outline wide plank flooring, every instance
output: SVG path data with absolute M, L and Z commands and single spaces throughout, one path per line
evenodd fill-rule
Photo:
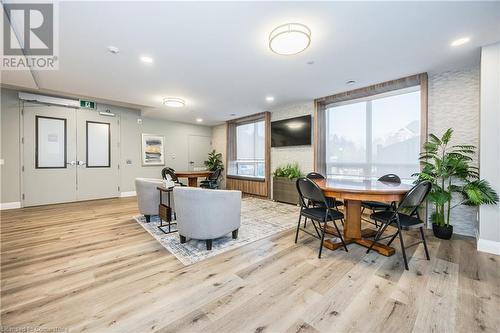
M 404 270 L 399 252 L 388 258 L 375 253 L 365 254 L 365 249 L 355 245 L 349 245 L 349 252 L 324 250 L 322 259 L 317 259 L 318 241 L 303 233 L 294 245 L 294 231 L 287 231 L 190 266 L 185 267 L 131 218 L 138 213 L 135 198 L 121 198 L 20 209 L 1 212 L 1 331 L 37 328 L 52 332 L 343 332 L 500 332 L 500 257 L 477 252 L 473 238 L 456 236 L 450 241 L 440 241 L 428 233 L 431 261 L 425 260 L 421 244 L 410 251 L 410 271 Z

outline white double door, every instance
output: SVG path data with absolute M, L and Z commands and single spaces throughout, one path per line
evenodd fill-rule
M 44 105 L 26 102 L 23 103 L 23 206 L 30 206 L 114 197 L 119 196 L 119 138 L 119 123 L 117 118 L 99 115 L 96 111 Z

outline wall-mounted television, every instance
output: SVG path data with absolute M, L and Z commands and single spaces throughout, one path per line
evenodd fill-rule
M 274 147 L 297 146 L 306 145 L 311 145 L 311 115 L 304 116 L 271 122 L 271 146 Z

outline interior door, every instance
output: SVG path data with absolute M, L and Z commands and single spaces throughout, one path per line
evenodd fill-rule
M 78 166 L 77 179 L 77 192 L 78 200 L 85 200 L 115 197 L 119 196 L 119 172 L 118 168 L 119 154 L 118 144 L 119 140 L 118 119 L 110 116 L 104 116 L 93 110 L 87 110 L 81 109 L 77 111 L 76 123 L 77 129 L 77 162 Z
M 191 171 L 198 170 L 204 168 L 204 161 L 207 161 L 208 154 L 211 150 L 211 137 L 195 135 L 190 135 L 188 138 L 188 150 L 189 170 Z
M 74 139 L 76 135 L 75 109 L 57 106 L 50 106 L 24 102 L 23 111 L 23 150 L 23 184 L 24 206 L 31 206 L 54 203 L 69 202 L 77 200 L 76 175 L 77 169 L 76 162 L 76 143 Z

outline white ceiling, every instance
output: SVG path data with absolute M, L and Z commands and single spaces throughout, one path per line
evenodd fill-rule
M 59 10 L 60 70 L 34 72 L 34 80 L 40 91 L 51 91 L 134 105 L 142 109 L 144 115 L 193 123 L 197 117 L 203 118 L 206 125 L 214 124 L 231 118 L 231 113 L 241 116 L 263 111 L 278 105 L 310 100 L 318 97 L 416 73 L 470 65 L 479 60 L 479 47 L 500 40 L 500 2 L 314 2 L 138 2 L 61 2 Z M 312 30 L 312 45 L 304 52 L 295 56 L 278 56 L 268 49 L 268 34 L 276 26 L 288 22 L 301 22 Z M 33 81 L 26 77 L 26 72 L 2 73 L 2 84 L 33 88 Z M 187 101 L 187 107 L 180 109 L 166 108 L 161 103 L 162 98 L 168 96 L 182 97 Z M 450 47 L 451 40 L 468 35 L 472 42 L 460 47 Z M 150 65 L 139 62 L 140 55 L 152 56 L 155 62 Z M 117 46 L 121 52 L 115 56 L 106 50 L 109 45 Z M 276 98 L 272 105 L 264 100 L 269 94 Z M 352 79 L 358 83 L 346 87 L 345 82 Z

